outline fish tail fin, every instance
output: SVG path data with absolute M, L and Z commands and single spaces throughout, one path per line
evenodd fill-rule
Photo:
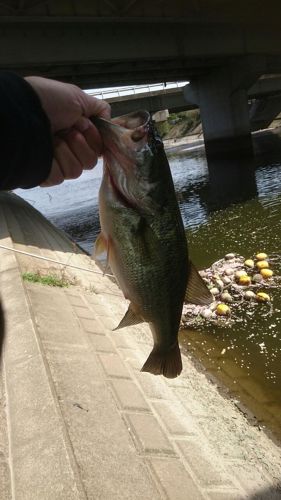
M 178 343 L 177 343 L 167 351 L 162 351 L 156 348 L 152 350 L 148 358 L 142 368 L 141 371 L 150 373 L 156 375 L 162 375 L 168 378 L 175 378 L 181 373 L 182 369 L 182 362 L 181 355 Z

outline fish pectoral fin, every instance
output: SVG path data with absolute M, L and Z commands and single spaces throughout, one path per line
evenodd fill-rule
M 102 232 L 98 235 L 98 236 L 95 242 L 94 248 L 93 257 L 95 261 L 102 269 L 104 275 L 109 269 L 109 240 L 106 239 Z
M 198 305 L 210 305 L 213 301 L 213 297 L 202 278 L 195 267 L 190 260 L 189 267 L 189 272 L 187 284 L 187 288 L 185 298 L 185 302 L 186 302 Z
M 141 371 L 150 373 L 156 375 L 161 375 L 161 374 L 167 378 L 176 378 L 181 373 L 182 369 L 182 363 L 180 350 L 178 342 L 166 351 L 162 351 L 155 347 L 151 352 L 148 358 L 142 368 Z
M 144 322 L 143 318 L 135 313 L 133 309 L 132 304 L 130 304 L 127 311 L 122 319 L 119 324 L 113 331 L 126 327 L 142 323 Z

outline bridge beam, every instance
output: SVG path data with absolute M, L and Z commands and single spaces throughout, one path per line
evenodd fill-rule
M 253 84 L 263 70 L 255 63 L 251 60 L 245 59 L 240 62 L 240 64 L 226 66 L 196 79 L 192 80 L 191 84 L 185 87 L 184 94 L 187 101 L 196 103 L 200 109 L 206 152 L 208 158 L 231 158 L 244 156 L 252 154 L 252 146 L 248 105 L 248 98 L 247 91 Z

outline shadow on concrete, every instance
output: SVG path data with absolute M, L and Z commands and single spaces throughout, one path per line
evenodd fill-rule
M 249 500 L 280 500 L 281 498 L 281 484 L 276 487 L 271 487 L 261 490 L 254 494 L 249 497 Z

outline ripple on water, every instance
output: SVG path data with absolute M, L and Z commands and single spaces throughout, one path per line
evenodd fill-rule
M 265 251 L 269 254 L 281 253 L 281 164 L 276 162 L 264 164 L 257 168 L 255 175 L 258 196 L 243 202 L 224 204 L 227 208 L 222 209 L 210 202 L 208 173 L 206 160 L 202 152 L 169 155 L 169 159 L 181 212 L 186 229 L 191 258 L 198 268 L 206 268 L 229 252 L 239 253 L 247 258 L 259 251 Z M 255 308 L 252 315 L 248 315 L 243 310 L 232 328 L 210 326 L 196 330 L 189 330 L 181 333 L 181 339 L 184 349 L 195 353 L 205 364 L 211 372 L 223 379 L 237 398 L 245 401 L 260 420 L 270 426 L 281 438 L 281 290 L 272 290 L 274 313 L 268 316 L 266 305 Z M 38 188 L 26 191 L 18 190 L 19 194 L 29 201 L 39 210 L 61 228 L 65 230 L 87 250 L 91 252 L 93 242 L 99 229 L 98 208 L 98 193 L 102 172 L 101 161 L 96 169 L 86 172 L 77 181 L 69 181 L 57 187 L 44 189 Z M 274 272 L 281 274 L 281 265 L 275 262 Z

